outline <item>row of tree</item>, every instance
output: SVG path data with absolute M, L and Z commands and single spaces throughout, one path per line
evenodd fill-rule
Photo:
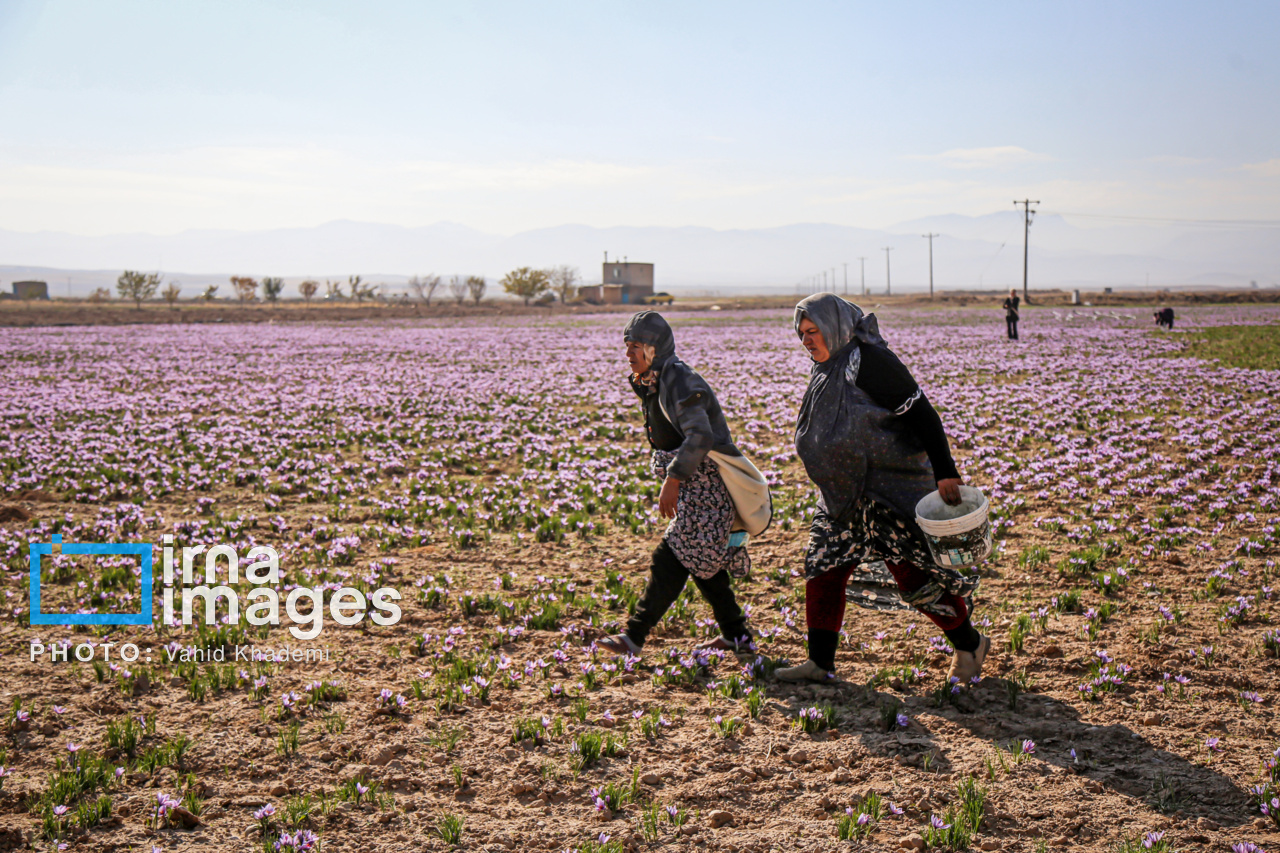
M 525 266 L 508 272 L 499 282 L 505 292 L 522 299 L 526 305 L 533 300 L 552 298 L 557 294 L 563 303 L 576 295 L 579 278 L 578 268 L 565 265 L 547 269 L 538 269 Z M 457 303 L 462 304 L 468 297 L 478 304 L 486 291 L 487 284 L 483 277 L 471 276 L 464 278 L 453 276 L 447 283 L 448 292 Z M 417 299 L 429 306 L 440 288 L 447 285 L 439 275 L 430 274 L 423 276 L 413 276 L 408 283 L 410 290 Z
M 126 270 L 117 278 L 117 291 L 120 298 L 134 301 L 137 308 L 141 308 L 141 303 L 155 297 L 163 281 L 160 274 Z M 277 277 L 264 277 L 261 282 L 251 278 L 233 276 L 229 281 L 241 302 L 254 301 L 260 284 L 266 301 L 277 302 L 284 288 L 284 279 Z M 175 281 L 170 281 L 160 295 L 171 307 L 176 303 L 181 292 L 181 285 Z M 91 293 L 90 300 L 95 302 L 106 301 L 110 293 L 104 288 L 100 288 Z M 219 287 L 212 284 L 206 288 L 201 298 L 209 302 L 215 298 Z
M 342 282 L 325 280 L 326 299 L 351 300 L 358 302 L 378 299 L 381 285 L 364 281 L 360 275 L 348 276 L 345 291 Z M 230 281 L 234 294 L 241 303 L 256 301 L 259 282 L 253 278 L 233 276 Z M 265 300 L 272 303 L 279 301 L 284 285 L 283 278 L 264 277 L 260 282 Z M 307 304 L 316 296 L 320 289 L 320 283 L 316 280 L 307 279 L 297 285 L 300 294 Z M 207 287 L 201 298 L 209 302 L 217 296 L 218 286 L 212 285 Z
M 117 291 L 121 299 L 133 300 L 139 309 L 142 302 L 153 299 L 157 293 L 172 307 L 177 301 L 182 288 L 178 282 L 172 280 L 161 292 L 162 276 L 158 273 L 148 273 L 126 270 L 117 279 Z M 257 301 L 260 286 L 263 300 L 273 303 L 277 302 L 283 293 L 284 281 L 281 277 L 264 277 L 260 281 L 251 277 L 231 276 L 230 283 L 233 293 L 241 303 Z M 380 285 L 364 282 L 361 276 L 348 276 L 345 291 L 341 282 L 326 281 L 327 299 L 351 299 L 358 302 L 378 298 Z M 319 291 L 320 283 L 315 280 L 305 280 L 298 285 L 300 295 L 309 303 Z M 216 299 L 220 286 L 208 285 L 198 298 L 208 302 Z M 109 299 L 110 293 L 104 288 L 99 288 L 90 295 L 90 301 L 99 302 Z
M 576 295 L 579 278 L 578 269 L 567 265 L 563 265 L 549 269 L 537 269 L 529 267 L 521 267 L 506 274 L 501 281 L 504 291 L 523 300 L 527 306 L 531 300 L 553 301 L 553 294 L 559 295 L 560 300 L 563 304 Z
M 457 303 L 461 304 L 470 298 L 478 305 L 487 289 L 487 280 L 481 276 L 470 276 L 464 277 L 452 276 L 447 284 L 448 292 Z M 409 279 L 408 286 L 413 295 L 428 306 L 443 283 L 441 276 L 433 274 L 423 276 L 414 276 Z
M 576 295 L 579 278 L 578 270 L 568 264 L 548 269 L 521 267 L 506 274 L 499 282 L 505 292 L 523 300 L 527 306 L 532 300 L 551 301 L 558 295 L 562 304 Z M 443 284 L 456 302 L 461 304 L 468 299 L 479 305 L 487 289 L 487 280 L 482 276 L 452 276 L 446 284 L 439 275 L 414 276 L 408 280 L 409 291 L 428 306 Z M 158 293 L 172 307 L 177 301 L 182 287 L 173 280 L 160 292 L 161 274 L 125 270 L 116 281 L 119 298 L 130 300 L 140 309 L 142 302 L 155 298 Z M 230 282 L 233 293 L 241 303 L 257 301 L 259 286 L 264 300 L 273 303 L 279 301 L 285 283 L 280 277 L 264 277 L 260 281 L 250 277 L 232 276 Z M 342 282 L 325 280 L 326 299 L 362 301 L 378 298 L 381 285 L 365 282 L 357 275 L 348 277 L 345 288 Z M 319 281 L 307 279 L 297 285 L 300 294 L 307 304 L 320 292 Z M 219 285 L 208 285 L 199 298 L 205 301 L 216 299 Z M 105 301 L 111 294 L 104 288 L 99 288 L 90 297 L 91 301 Z

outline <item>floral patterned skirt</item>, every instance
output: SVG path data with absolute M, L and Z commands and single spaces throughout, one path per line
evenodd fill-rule
M 805 563 L 806 577 L 813 578 L 838 568 L 856 565 L 846 587 L 846 599 L 862 607 L 879 610 L 897 610 L 913 608 L 945 617 L 955 616 L 954 609 L 940 600 L 949 594 L 959 595 L 971 607 L 971 599 L 979 584 L 979 579 L 936 564 L 926 543 L 915 528 L 893 510 L 864 495 L 843 522 L 837 522 L 820 509 L 812 521 Z M 902 591 L 884 562 L 911 563 L 930 577 L 922 587 L 909 593 Z
M 690 478 L 681 482 L 676 515 L 667 528 L 665 539 L 679 561 L 696 577 L 707 579 L 726 569 L 733 577 L 744 577 L 749 573 L 750 559 L 745 545 L 729 547 L 729 539 L 735 514 L 734 504 L 717 466 L 710 458 L 705 458 Z M 654 450 L 652 457 L 652 468 L 661 480 L 667 478 L 667 468 L 676 456 L 675 452 Z

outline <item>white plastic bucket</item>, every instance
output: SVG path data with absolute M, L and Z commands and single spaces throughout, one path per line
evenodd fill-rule
M 979 489 L 969 486 L 960 486 L 962 502 L 957 507 L 946 504 L 936 490 L 920 500 L 916 508 L 916 520 L 924 535 L 936 563 L 942 567 L 959 568 L 974 566 L 987 558 L 992 550 L 992 534 L 988 516 L 989 502 Z

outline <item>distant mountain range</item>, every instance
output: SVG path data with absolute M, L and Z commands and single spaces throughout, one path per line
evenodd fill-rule
M 1010 211 L 976 217 L 951 215 L 906 222 L 879 231 L 827 224 L 798 224 L 765 229 L 720 230 L 698 227 L 595 227 L 568 224 L 500 237 L 447 221 L 420 228 L 339 220 L 314 227 L 262 231 L 192 230 L 170 235 L 125 234 L 91 237 L 61 233 L 0 231 L 0 288 L 22 278 L 46 279 L 54 296 L 85 295 L 98 286 L 112 286 L 121 269 L 159 270 L 185 285 L 184 297 L 209 283 L 223 284 L 230 275 L 283 276 L 289 296 L 302 278 L 344 279 L 352 273 L 399 291 L 413 274 L 482 275 L 495 279 L 516 266 L 577 265 L 586 283 L 599 282 L 603 256 L 655 263 L 657 288 L 677 293 L 796 292 L 807 288 L 827 270 L 827 288 L 842 291 L 847 277 L 849 293 L 860 293 L 863 257 L 869 291 L 885 292 L 887 245 L 893 291 L 917 291 L 928 288 L 928 243 L 921 235 L 934 232 L 934 278 L 937 289 L 998 289 L 1022 283 L 1023 227 L 1021 213 Z M 1041 215 L 1032 222 L 1029 267 L 1032 287 L 1095 287 L 1280 286 L 1280 228 L 1259 226 L 1121 225 L 1083 227 L 1056 215 Z

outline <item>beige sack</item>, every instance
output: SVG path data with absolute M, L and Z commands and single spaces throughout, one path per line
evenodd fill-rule
M 761 535 L 769 525 L 772 515 L 771 497 L 764 476 L 746 456 L 732 456 L 709 450 L 708 455 L 716 464 L 735 506 L 735 518 L 732 530 L 743 531 L 753 536 Z
M 731 456 L 712 450 L 707 454 L 716 465 L 727 488 L 735 507 L 735 518 L 730 532 L 744 531 L 751 536 L 758 536 L 768 528 L 772 517 L 772 503 L 767 483 L 762 474 L 745 455 Z M 659 395 L 659 408 L 669 423 L 676 424 L 662 403 Z

